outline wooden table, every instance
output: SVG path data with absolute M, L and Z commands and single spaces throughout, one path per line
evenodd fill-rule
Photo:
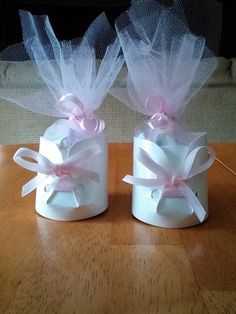
M 206 222 L 199 226 L 185 229 L 165 229 L 149 226 L 131 217 L 131 187 L 120 180 L 124 175 L 131 172 L 132 164 L 132 144 L 110 144 L 109 181 L 110 207 L 105 213 L 92 219 L 76 222 L 61 222 L 51 221 L 36 214 L 34 210 L 34 193 L 24 198 L 19 197 L 22 185 L 32 177 L 32 173 L 21 168 L 12 162 L 12 155 L 19 146 L 0 146 L 0 197 L 1 201 L 0 220 L 0 313 L 148 313 L 236 313 L 236 253 L 235 249 L 236 219 L 236 143 L 212 144 L 218 155 L 218 159 L 209 171 L 209 196 L 210 216 Z M 38 149 L 35 144 L 28 147 Z

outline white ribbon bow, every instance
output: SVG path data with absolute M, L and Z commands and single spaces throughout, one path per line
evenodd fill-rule
M 191 189 L 185 182 L 187 180 L 192 177 L 205 171 L 213 164 L 215 158 L 215 154 L 213 150 L 209 147 L 205 146 L 201 146 L 196 148 L 190 152 L 186 154 L 182 165 L 177 174 L 173 174 L 159 165 L 154 161 L 150 155 L 141 148 L 138 149 L 137 159 L 147 168 L 154 174 L 158 177 L 154 179 L 146 178 L 137 178 L 133 176 L 127 175 L 122 180 L 130 184 L 135 185 L 146 187 L 154 187 L 160 190 L 160 196 L 157 202 L 157 209 L 159 204 L 159 203 L 163 196 L 170 197 L 175 197 L 178 195 L 183 195 L 198 218 L 201 223 L 205 219 L 206 213 L 204 209 L 196 196 Z M 195 165 L 196 156 L 202 149 L 206 149 L 209 155 L 209 157 L 206 161 L 199 165 Z
M 41 154 L 37 152 L 27 148 L 21 148 L 17 151 L 13 157 L 13 159 L 16 163 L 22 167 L 31 171 L 51 176 L 51 181 L 46 187 L 52 192 L 48 194 L 47 199 L 47 203 L 50 201 L 55 192 L 59 191 L 68 192 L 73 192 L 77 207 L 79 206 L 79 201 L 77 197 L 75 192 L 76 188 L 77 188 L 72 179 L 76 178 L 95 181 L 99 183 L 99 173 L 81 167 L 84 162 L 96 156 L 101 153 L 101 149 L 98 145 L 94 145 L 73 155 L 65 161 L 59 164 L 55 164 L 47 158 Z M 35 189 L 49 177 L 37 176 L 36 176 L 25 184 L 22 189 L 22 196 L 27 195 Z M 33 162 L 23 159 L 25 158 L 31 158 L 37 162 Z

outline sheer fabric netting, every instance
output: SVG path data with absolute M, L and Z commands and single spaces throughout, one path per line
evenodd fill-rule
M 0 54 L 0 60 L 5 61 L 22 61 L 26 62 L 31 58 L 30 66 L 31 76 L 28 81 L 22 81 L 16 76 L 10 85 L 8 81 L 2 81 L 0 87 L 0 97 L 23 107 L 37 113 L 57 117 L 68 117 L 67 106 L 65 102 L 63 110 L 61 110 L 59 101 L 64 95 L 71 94 L 81 103 L 85 112 L 93 112 L 99 107 L 114 81 L 123 63 L 123 58 L 120 52 L 120 44 L 115 32 L 110 25 L 104 13 L 98 16 L 90 26 L 82 38 L 74 39 L 70 41 L 58 41 L 51 26 L 47 16 L 33 16 L 28 12 L 24 11 L 20 11 L 21 22 L 24 42 L 9 47 Z M 31 81 L 31 77 L 33 81 L 38 83 L 34 85 Z M 71 108 L 71 103 L 69 98 L 68 105 Z
M 116 21 L 116 28 L 123 51 L 128 70 L 125 76 L 122 80 L 117 81 L 111 92 L 113 96 L 117 98 L 131 108 L 151 117 L 157 112 L 164 111 L 171 117 L 178 118 L 183 114 L 186 106 L 194 95 L 201 89 L 217 66 L 216 58 L 212 50 L 216 53 L 219 41 L 220 28 L 221 8 L 219 4 L 213 0 L 203 1 L 201 5 L 196 6 L 197 1 L 176 1 L 170 5 L 170 1 L 159 1 L 140 0 L 133 1 L 130 9 L 122 14 Z

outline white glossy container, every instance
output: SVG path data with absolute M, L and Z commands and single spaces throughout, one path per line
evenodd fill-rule
M 134 217 L 144 222 L 155 226 L 169 228 L 180 228 L 187 227 L 199 224 L 200 222 L 188 203 L 183 196 L 167 197 L 163 197 L 157 206 L 159 195 L 158 196 L 159 190 L 152 188 L 133 185 L 132 202 L 132 213 Z M 161 166 L 175 174 L 178 170 L 187 150 L 188 146 L 187 145 L 179 144 L 178 141 L 167 141 L 165 145 L 159 145 L 152 141 L 144 138 L 142 134 L 134 137 L 133 160 L 133 176 L 141 178 L 155 178 L 154 174 L 137 160 L 136 156 L 139 148 L 141 148 L 147 152 L 152 158 L 156 162 Z M 205 220 L 208 215 L 208 198 L 207 175 L 206 171 L 189 179 L 186 182 L 195 194 L 202 205 L 206 212 Z M 190 145 L 190 151 L 199 146 L 205 146 L 207 141 L 205 133 L 191 133 L 191 137 L 195 138 Z M 207 156 L 204 152 L 198 156 L 197 163 L 205 160 Z

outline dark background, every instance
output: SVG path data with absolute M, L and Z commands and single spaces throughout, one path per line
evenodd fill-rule
M 112 24 L 122 11 L 129 7 L 130 1 L 124 0 L 53 0 L 0 0 L 0 51 L 11 44 L 22 41 L 20 21 L 19 19 L 18 10 L 21 9 L 29 10 L 34 14 L 44 14 L 49 15 L 50 21 L 58 39 L 69 39 L 82 36 L 91 22 L 97 17 L 97 15 L 104 11 Z M 222 32 L 219 55 L 223 56 L 227 58 L 236 57 L 236 0 L 217 0 L 223 4 L 223 15 Z

